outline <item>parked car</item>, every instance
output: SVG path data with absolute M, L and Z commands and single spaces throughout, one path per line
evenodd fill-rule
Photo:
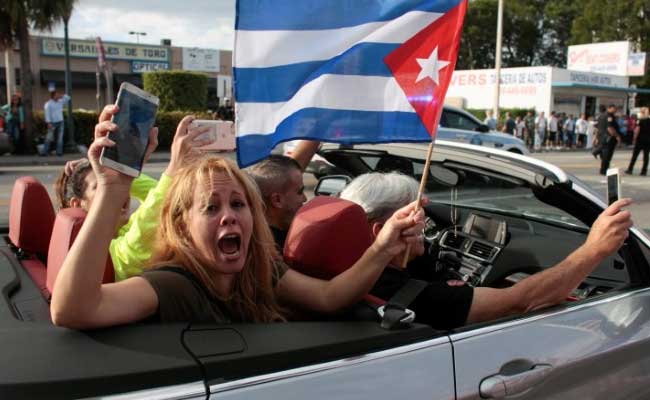
M 494 131 L 490 131 L 488 127 L 471 114 L 459 108 L 445 105 L 441 116 L 440 125 L 436 139 L 448 140 L 495 148 L 521 154 L 529 154 L 529 150 L 522 140 L 511 135 Z
M 106 329 L 75 331 L 51 325 L 46 290 L 36 285 L 40 274 L 47 272 L 44 265 L 57 258 L 57 254 L 46 254 L 61 237 L 54 235 L 48 246 L 44 218 L 34 218 L 48 211 L 42 200 L 34 211 L 28 194 L 14 192 L 10 227 L 4 227 L 5 244 L 0 247 L 0 342 L 3 350 L 0 359 L 0 397 L 8 399 L 104 397 L 110 399 L 154 398 L 159 399 L 262 399 L 323 399 L 344 398 L 367 399 L 476 399 L 515 396 L 519 399 L 647 399 L 650 395 L 650 270 L 650 239 L 635 228 L 620 251 L 600 264 L 563 305 L 443 332 L 415 322 L 396 330 L 383 330 L 376 319 L 360 320 L 331 316 L 310 321 L 267 324 L 162 324 L 140 323 Z M 528 157 L 484 147 L 441 141 L 436 144 L 426 192 L 431 200 L 425 211 L 430 219 L 426 234 L 432 250 L 439 246 L 460 255 L 487 255 L 473 243 L 483 243 L 472 232 L 464 234 L 468 247 L 449 240 L 451 231 L 462 231 L 469 218 L 479 216 L 507 227 L 505 242 L 494 259 L 481 259 L 491 268 L 479 285 L 500 287 L 553 266 L 583 242 L 593 221 L 605 206 L 604 200 L 578 179 L 549 164 Z M 419 178 L 424 172 L 425 145 L 395 144 L 346 148 L 326 144 L 319 154 L 336 167 L 338 173 L 354 176 L 370 171 L 396 169 Z M 430 265 L 448 268 L 435 251 L 428 251 Z

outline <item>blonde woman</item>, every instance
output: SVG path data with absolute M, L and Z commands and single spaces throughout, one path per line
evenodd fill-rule
M 212 157 L 201 159 L 175 174 L 162 208 L 158 240 L 159 245 L 153 256 L 154 267 L 141 275 L 113 284 L 100 284 L 105 260 L 97 254 L 106 254 L 123 201 L 128 195 L 132 178 L 99 165 L 98 158 L 102 148 L 115 145 L 105 136 L 111 128 L 109 112 L 100 117 L 95 140 L 89 150 L 89 158 L 98 180 L 95 199 L 83 226 L 57 278 L 51 304 L 52 318 L 55 324 L 80 329 L 104 327 L 147 319 L 164 322 L 183 321 L 223 323 L 232 321 L 265 322 L 285 320 L 285 315 L 279 304 L 322 312 L 334 312 L 353 304 L 369 291 L 387 264 L 408 245 L 422 240 L 423 212 L 414 213 L 414 202 L 395 212 L 362 258 L 345 272 L 330 281 L 311 278 L 274 261 L 277 257 L 272 236 L 264 215 L 260 196 L 254 183 L 230 161 Z

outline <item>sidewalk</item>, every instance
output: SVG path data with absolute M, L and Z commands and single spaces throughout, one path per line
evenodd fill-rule
M 67 162 L 81 158 L 84 155 L 80 153 L 66 153 L 62 156 L 39 156 L 35 154 L 33 155 L 8 155 L 0 156 L 0 167 L 31 166 L 63 165 Z M 153 154 L 147 163 L 153 163 L 168 162 L 170 159 L 170 152 L 160 151 Z

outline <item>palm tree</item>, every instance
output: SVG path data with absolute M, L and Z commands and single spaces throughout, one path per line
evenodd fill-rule
M 34 149 L 32 138 L 33 122 L 32 116 L 33 104 L 33 76 L 31 68 L 31 57 L 29 43 L 29 28 L 48 31 L 57 23 L 61 21 L 67 22 L 72 12 L 75 0 L 3 0 L 0 4 L 0 50 L 11 49 L 16 41 L 20 44 L 20 78 L 23 103 L 25 111 L 25 131 L 21 138 L 22 148 L 29 153 L 33 153 Z

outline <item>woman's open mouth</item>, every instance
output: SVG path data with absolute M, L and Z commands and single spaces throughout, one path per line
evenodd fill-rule
M 240 254 L 241 242 L 241 236 L 235 232 L 231 234 L 227 234 L 218 239 L 217 245 L 222 254 L 228 259 L 234 259 L 238 258 Z

